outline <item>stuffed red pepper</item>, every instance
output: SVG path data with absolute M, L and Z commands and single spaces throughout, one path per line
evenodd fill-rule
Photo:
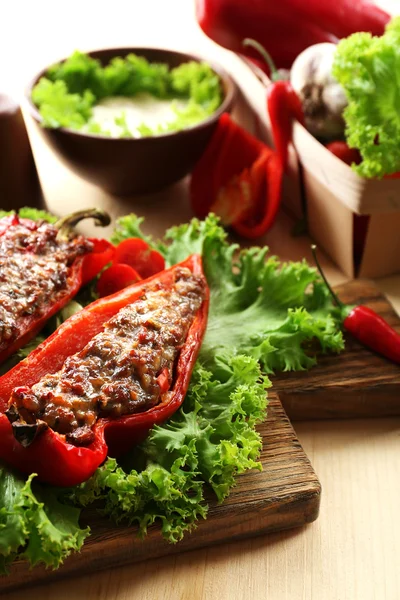
M 30 355 L 0 379 L 0 458 L 23 472 L 36 472 L 42 480 L 59 485 L 75 485 L 87 479 L 108 455 L 117 456 L 144 439 L 153 425 L 164 421 L 178 409 L 185 396 L 207 323 L 209 292 L 199 256 L 194 254 L 184 262 L 93 303 L 69 319 Z
M 48 319 L 62 308 L 77 293 L 81 286 L 97 275 L 105 265 L 113 259 L 114 247 L 107 240 L 88 239 L 73 232 L 72 226 L 83 218 L 92 217 L 105 226 L 110 222 L 108 215 L 96 209 L 80 212 L 63 219 L 54 225 L 44 221 L 31 221 L 14 214 L 0 219 L 0 363 L 26 344 L 38 333 Z

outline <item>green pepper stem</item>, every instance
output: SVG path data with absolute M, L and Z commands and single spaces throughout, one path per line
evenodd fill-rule
M 317 247 L 314 243 L 311 247 L 312 252 L 315 263 L 319 273 L 328 289 L 333 299 L 339 308 L 343 309 L 345 305 L 341 302 L 336 294 L 333 290 L 328 281 L 324 273 L 317 256 Z
M 280 79 L 278 71 L 272 58 L 265 48 L 257 41 L 250 38 L 245 38 L 242 43 L 242 45 L 247 47 L 251 47 L 260 53 L 266 63 L 270 69 L 271 73 L 271 80 L 276 81 Z
M 95 221 L 95 225 L 104 227 L 110 224 L 111 219 L 108 213 L 98 208 L 94 208 L 90 209 L 84 209 L 66 216 L 60 219 L 55 223 L 55 227 L 59 230 L 57 236 L 57 240 L 67 240 L 76 235 L 74 228 L 79 222 L 87 218 L 93 218 Z

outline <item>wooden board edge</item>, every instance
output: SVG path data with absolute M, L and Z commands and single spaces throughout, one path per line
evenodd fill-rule
M 386 385 L 379 389 L 372 386 L 361 387 L 355 392 L 346 391 L 336 386 L 319 393 L 305 390 L 297 391 L 293 393 L 282 391 L 278 394 L 286 413 L 291 421 L 333 420 L 395 417 L 400 415 L 400 385 L 394 383 Z
M 87 563 L 82 553 L 69 557 L 58 571 L 49 571 L 42 567 L 37 567 L 31 570 L 23 561 L 14 564 L 10 576 L 0 578 L 0 593 L 21 590 L 26 587 L 62 580 L 72 576 L 77 578 L 97 571 L 125 566 L 173 554 L 201 549 L 209 546 L 230 543 L 251 537 L 257 537 L 274 532 L 303 526 L 311 523 L 317 519 L 320 507 L 321 487 L 319 482 L 316 478 L 312 489 L 307 493 L 290 495 L 277 511 L 272 510 L 274 503 L 257 501 L 251 504 L 246 512 L 242 514 L 243 520 L 233 527 L 229 513 L 218 521 L 218 529 L 212 518 L 212 509 L 207 520 L 201 522 L 193 532 L 185 535 L 184 539 L 176 544 L 169 544 L 160 538 L 160 530 L 156 527 L 152 527 L 147 538 L 143 541 L 134 538 L 136 543 L 132 543 L 132 536 L 127 533 L 122 537 L 106 539 L 101 555 Z M 223 530 L 224 539 L 218 539 L 218 532 Z M 126 528 L 127 532 L 134 528 Z

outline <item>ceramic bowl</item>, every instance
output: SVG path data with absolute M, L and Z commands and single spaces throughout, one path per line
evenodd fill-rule
M 92 183 L 115 195 L 129 195 L 150 193 L 155 192 L 178 181 L 189 173 L 205 149 L 217 125 L 219 117 L 224 113 L 231 110 L 235 94 L 235 85 L 232 79 L 223 69 L 207 60 L 221 79 L 223 91 L 223 100 L 217 111 L 205 120 L 194 126 L 183 130 L 150 137 L 136 138 L 115 138 L 85 133 L 65 128 L 53 129 L 41 127 L 41 115 L 31 99 L 31 91 L 41 77 L 45 75 L 49 66 L 37 74 L 27 89 L 28 110 L 39 128 L 41 134 L 63 162 L 77 174 Z M 99 60 L 103 64 L 107 64 L 112 58 L 133 53 L 144 57 L 152 62 L 164 62 L 172 68 L 184 62 L 205 60 L 197 56 L 166 49 L 132 47 L 105 49 L 89 52 L 90 56 Z

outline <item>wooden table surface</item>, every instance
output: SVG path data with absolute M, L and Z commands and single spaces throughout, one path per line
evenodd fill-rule
M 319 519 L 307 527 L 161 559 L 3 596 L 8 599 L 40 600 L 72 598 L 90 600 L 173 600 L 228 599 L 277 600 L 400 600 L 400 418 L 351 421 L 305 422 L 295 424 L 296 431 L 322 483 L 322 505 Z M 246 76 L 237 58 L 204 37 L 194 24 L 192 0 L 113 0 L 71 0 L 63 4 L 42 0 L 31 3 L 15 0 L 2 9 L 2 32 L 0 38 L 0 90 L 19 96 L 30 77 L 43 66 L 77 48 L 84 50 L 97 47 L 132 45 L 157 45 L 198 52 L 219 61 L 237 77 Z M 87 184 L 64 168 L 32 132 L 32 139 L 45 195 L 50 208 L 62 214 L 84 206 L 99 205 L 108 208 L 114 216 L 134 211 L 147 216 L 148 229 L 160 235 L 167 225 L 190 219 L 185 182 L 151 198 L 121 199 L 112 197 Z M 283 214 L 265 240 L 273 252 L 284 258 L 299 259 L 308 255 L 309 241 L 303 238 L 292 239 L 289 234 L 291 221 Z M 400 275 L 376 281 L 400 313 Z M 328 275 L 333 283 L 342 283 L 346 278 L 329 261 L 324 260 Z M 400 0 L 382 0 L 380 4 L 394 13 L 400 13 Z

